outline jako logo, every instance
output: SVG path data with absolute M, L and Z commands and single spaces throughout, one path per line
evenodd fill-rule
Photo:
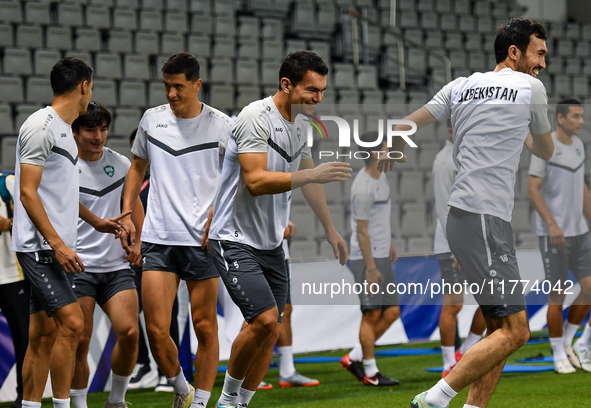
M 158 124 L 157 123 L 156 128 L 166 128 L 169 126 L 166 124 Z

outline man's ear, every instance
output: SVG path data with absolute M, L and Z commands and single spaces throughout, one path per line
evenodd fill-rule
M 516 61 L 517 61 L 521 52 L 515 45 L 511 45 L 508 50 L 508 56 L 511 60 Z
M 90 85 L 88 80 L 84 80 L 81 84 L 81 94 L 84 95 L 89 91 L 89 87 Z
M 291 81 L 287 78 L 283 77 L 285 78 L 281 78 L 280 83 L 281 87 L 281 91 L 286 92 L 290 91 L 292 87 L 292 85 Z
M 196 80 L 194 84 L 196 91 L 196 92 L 200 92 L 198 91 L 200 90 L 202 86 L 202 82 L 201 78 L 200 78 Z

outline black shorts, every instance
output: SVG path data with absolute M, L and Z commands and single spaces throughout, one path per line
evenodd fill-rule
M 278 321 L 281 322 L 287 298 L 288 288 L 288 276 L 284 253 L 282 246 L 271 250 L 259 250 L 244 244 L 227 241 L 220 241 L 210 240 L 210 247 L 216 267 L 232 299 L 240 309 L 246 321 L 250 322 L 253 318 L 265 311 L 274 307 L 278 308 L 279 314 Z
M 521 279 L 519 272 L 514 243 L 513 229 L 509 223 L 495 216 L 468 212 L 452 206 L 448 215 L 447 226 L 447 235 L 451 251 L 456 257 L 469 283 L 478 285 L 482 292 L 473 294 L 484 315 L 494 319 L 499 319 L 526 309 L 525 297 L 521 281 L 516 285 L 508 281 Z
M 565 282 L 568 278 L 568 272 L 570 269 L 579 281 L 586 277 L 591 276 L 591 232 L 578 236 L 565 238 L 565 247 L 560 250 L 551 247 L 549 236 L 539 237 L 540 250 L 544 265 L 545 275 L 545 279 L 549 281 L 552 287 L 560 280 L 562 283 L 562 288 L 564 288 Z
M 454 257 L 452 253 L 448 252 L 449 253 L 441 253 L 436 255 L 437 257 L 440 268 L 442 280 L 445 284 L 449 283 L 449 286 L 445 285 L 443 289 L 443 294 L 453 294 L 453 287 L 455 284 L 459 284 L 463 286 L 466 279 L 464 273 L 454 266 Z M 454 292 L 458 294 L 458 291 Z
M 172 246 L 143 242 L 141 249 L 143 260 L 142 271 L 162 271 L 175 273 L 182 279 L 186 281 L 195 281 L 213 278 L 218 278 L 219 274 L 213 264 L 212 258 L 208 251 L 199 247 L 191 246 Z
M 388 293 L 387 287 L 396 288 L 396 278 L 391 263 L 390 258 L 374 258 L 376 266 L 382 277 L 382 281 L 378 293 L 374 294 L 362 292 L 359 294 L 361 311 L 364 312 L 368 310 L 385 310 L 394 306 L 399 306 L 399 296 L 397 292 L 392 293 Z M 356 283 L 363 285 L 366 279 L 367 269 L 364 260 L 350 260 L 350 266 Z
M 77 302 L 77 298 L 74 292 L 73 285 L 73 281 L 74 275 L 64 271 L 56 259 L 53 251 L 49 250 L 48 251 L 28 252 L 17 252 L 17 258 L 31 286 L 30 303 L 30 315 L 44 310 L 49 318 L 57 310 L 69 304 Z
M 290 304 L 291 306 L 291 269 L 290 264 L 288 260 L 285 260 L 285 265 L 287 272 L 287 276 L 288 282 L 286 304 Z
M 134 280 L 135 274 L 131 269 L 124 269 L 115 272 L 99 273 L 87 272 L 75 275 L 74 280 L 74 292 L 78 298 L 86 296 L 94 298 L 101 308 L 115 294 L 124 290 L 132 289 L 136 289 Z

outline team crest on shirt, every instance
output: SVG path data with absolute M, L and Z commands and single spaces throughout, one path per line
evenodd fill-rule
M 581 156 L 581 151 L 578 147 L 576 150 L 576 151 L 579 156 Z
M 113 166 L 108 165 L 104 167 L 105 174 L 106 173 L 109 177 L 113 177 L 115 170 Z
M 297 134 L 298 141 L 302 140 L 301 139 L 301 130 L 298 126 L 297 130 L 296 134 Z

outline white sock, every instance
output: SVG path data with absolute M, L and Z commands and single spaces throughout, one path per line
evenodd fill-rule
M 376 375 L 377 372 L 379 372 L 376 362 L 375 358 L 373 359 L 367 360 L 363 360 L 365 370 L 365 374 L 370 378 Z
M 171 378 L 167 378 L 168 382 L 172 385 L 176 394 L 188 394 L 190 391 L 189 385 L 181 369 L 181 372 L 175 377 Z
M 465 404 L 463 408 L 480 408 L 472 405 Z
M 566 354 L 565 347 L 564 349 L 563 336 L 559 337 L 550 338 L 550 341 L 554 358 L 554 362 L 556 363 L 560 361 L 568 358 Z
M 591 326 L 588 324 L 587 324 L 579 341 L 580 341 L 580 344 L 583 344 L 589 346 L 587 347 L 591 347 Z
M 54 408 L 70 408 L 70 398 L 65 399 L 61 399 L 53 398 L 53 404 Z
M 235 379 L 229 375 L 227 371 L 226 372 L 222 393 L 219 400 L 219 405 L 236 405 L 239 399 L 239 391 L 244 380 L 244 379 L 241 380 Z
M 241 387 L 239 391 L 239 400 L 238 407 L 241 408 L 247 408 L 256 391 L 252 391 L 245 389 Z
M 200 389 L 196 389 L 194 393 L 193 401 L 191 407 L 192 408 L 204 408 L 206 407 L 211 395 L 211 392 L 208 392 Z
M 114 404 L 121 403 L 125 401 L 125 396 L 128 385 L 131 379 L 131 376 L 122 376 L 112 373 L 112 382 L 110 394 L 108 398 L 109 403 Z
M 23 400 L 21 404 L 23 406 L 21 407 L 36 408 L 41 408 L 42 404 L 41 402 L 35 402 Z
M 279 355 L 279 375 L 284 378 L 287 378 L 291 376 L 295 373 L 295 368 L 293 358 L 293 351 L 292 346 L 284 346 L 277 348 Z
M 460 352 L 463 356 L 468 350 L 470 348 L 475 344 L 481 339 L 481 334 L 477 334 L 470 331 L 466 339 L 460 348 Z
M 441 346 L 442 355 L 443 359 L 443 371 L 445 371 L 449 370 L 452 366 L 456 364 L 455 353 L 455 347 L 453 346 Z
M 349 357 L 351 360 L 360 362 L 364 359 L 362 347 L 359 343 L 349 352 Z
M 567 347 L 571 347 L 572 345 L 573 340 L 576 333 L 579 328 L 579 325 L 573 324 L 567 321 L 565 323 L 563 331 L 563 337 L 565 349 Z
M 88 388 L 83 388 L 85 389 L 70 389 L 70 397 L 73 407 L 74 408 L 88 408 L 87 405 L 87 398 Z
M 436 385 L 429 389 L 425 397 L 425 401 L 430 404 L 436 406 L 447 407 L 452 399 L 457 395 L 457 392 L 452 389 L 447 383 L 445 379 L 441 379 Z

